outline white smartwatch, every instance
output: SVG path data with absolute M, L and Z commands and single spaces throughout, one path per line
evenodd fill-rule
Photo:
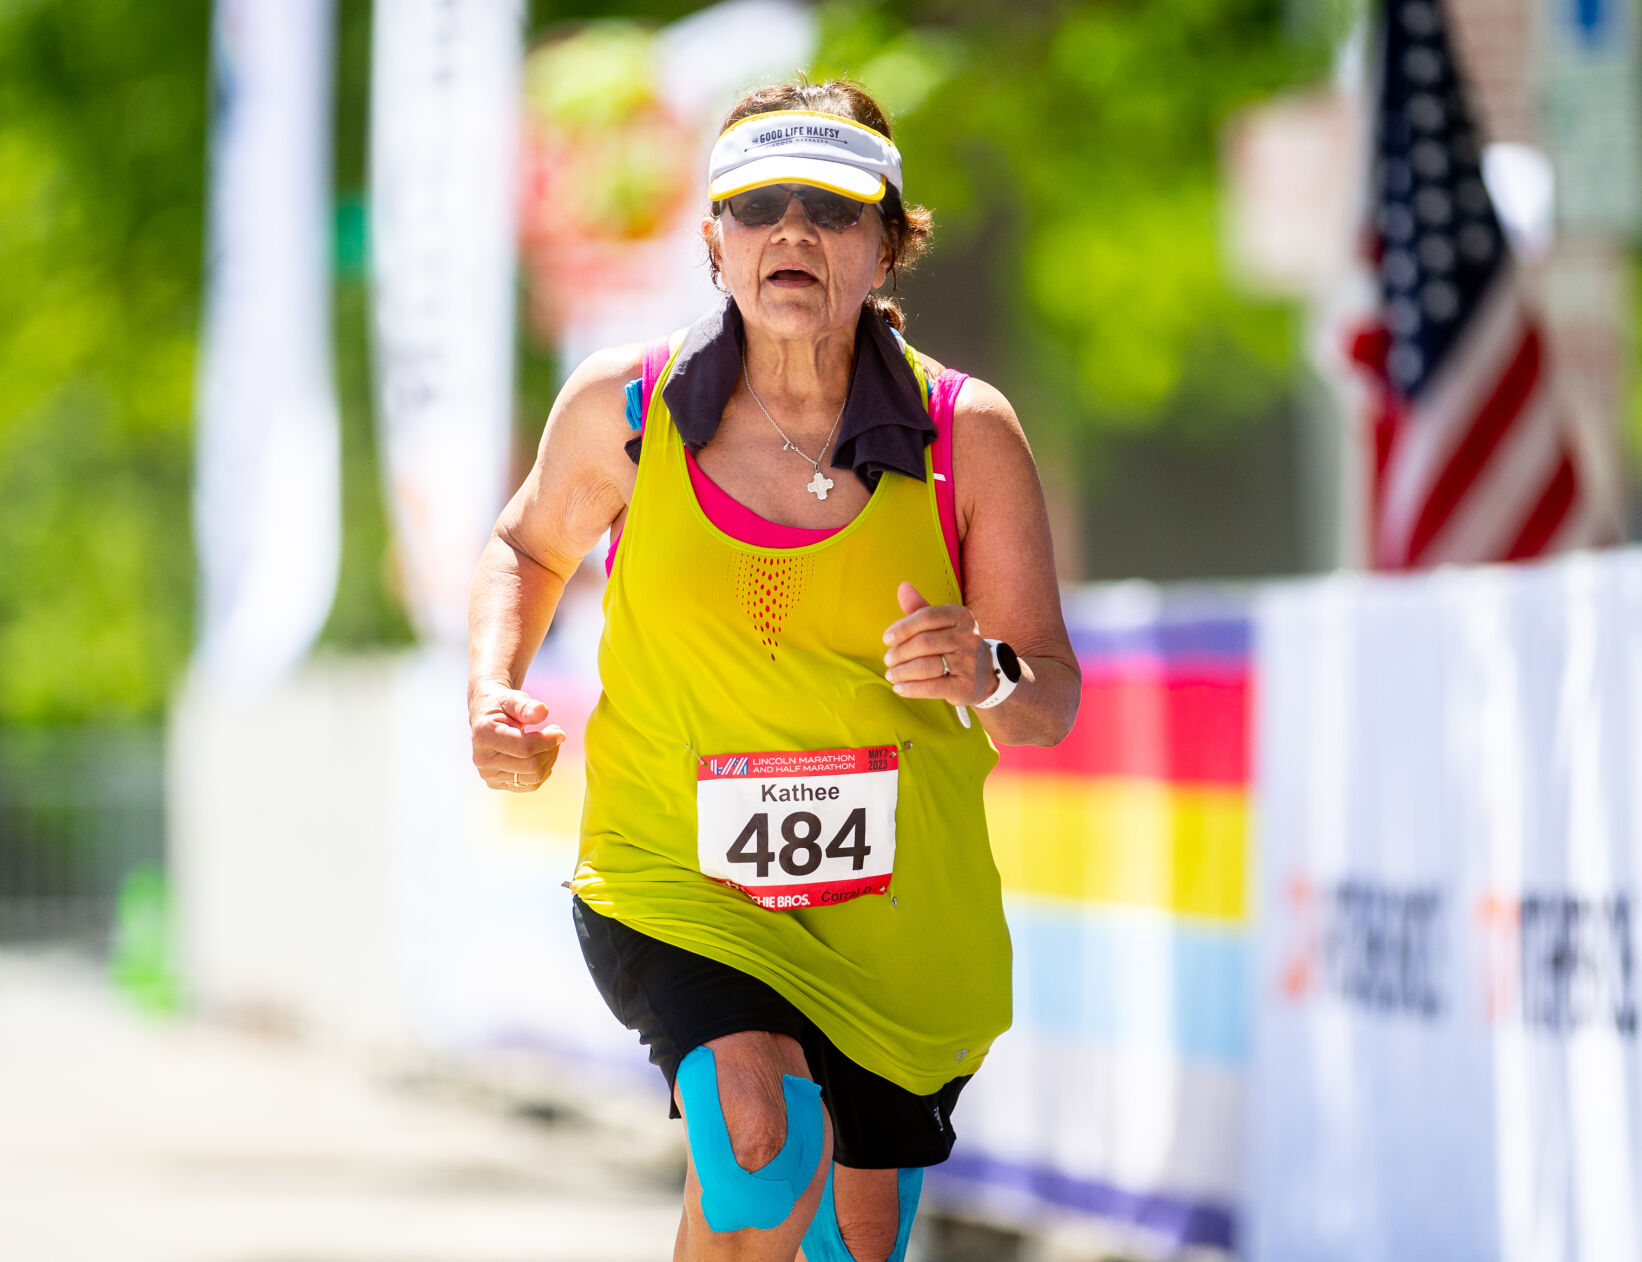
M 997 680 L 997 688 L 985 699 L 973 704 L 973 708 L 979 710 L 988 709 L 1000 704 L 1012 693 L 1023 677 L 1019 660 L 1015 652 L 1006 642 L 995 639 L 985 639 L 991 653 L 994 673 Z

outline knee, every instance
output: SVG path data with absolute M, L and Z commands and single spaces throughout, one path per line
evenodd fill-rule
M 811 1184 L 825 1152 L 825 1127 L 819 1087 L 811 1080 L 790 1075 L 781 1075 L 782 1116 L 761 1118 L 733 1144 L 723 1116 L 716 1062 L 712 1049 L 704 1046 L 692 1050 L 679 1065 L 677 1083 L 684 1114 L 691 1157 L 701 1189 L 701 1214 L 712 1232 L 730 1232 L 749 1227 L 767 1230 L 783 1224 Z

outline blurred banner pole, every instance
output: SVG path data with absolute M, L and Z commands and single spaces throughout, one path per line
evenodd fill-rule
M 255 690 L 275 681 L 302 660 L 316 638 L 331 607 L 340 555 L 340 439 L 329 347 L 329 187 L 333 0 L 218 0 L 214 19 L 212 171 L 204 346 L 197 396 L 195 535 L 201 574 L 201 631 L 196 664 L 214 684 Z
M 370 155 L 374 360 L 385 477 L 403 596 L 410 619 L 424 639 L 445 646 L 464 646 L 467 591 L 477 560 L 504 500 L 508 482 L 513 384 L 517 142 L 523 11 L 519 0 L 399 0 L 375 8 Z

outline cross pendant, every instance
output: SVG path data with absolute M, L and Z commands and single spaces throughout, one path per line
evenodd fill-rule
M 806 489 L 815 494 L 819 500 L 826 500 L 828 491 L 835 485 L 833 481 L 822 474 L 821 470 L 817 467 L 814 476 L 807 485 Z

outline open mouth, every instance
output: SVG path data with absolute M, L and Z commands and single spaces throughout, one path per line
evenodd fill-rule
M 803 286 L 817 283 L 816 277 L 808 271 L 801 268 L 789 267 L 776 270 L 770 273 L 767 279 L 773 283 L 784 286 Z

